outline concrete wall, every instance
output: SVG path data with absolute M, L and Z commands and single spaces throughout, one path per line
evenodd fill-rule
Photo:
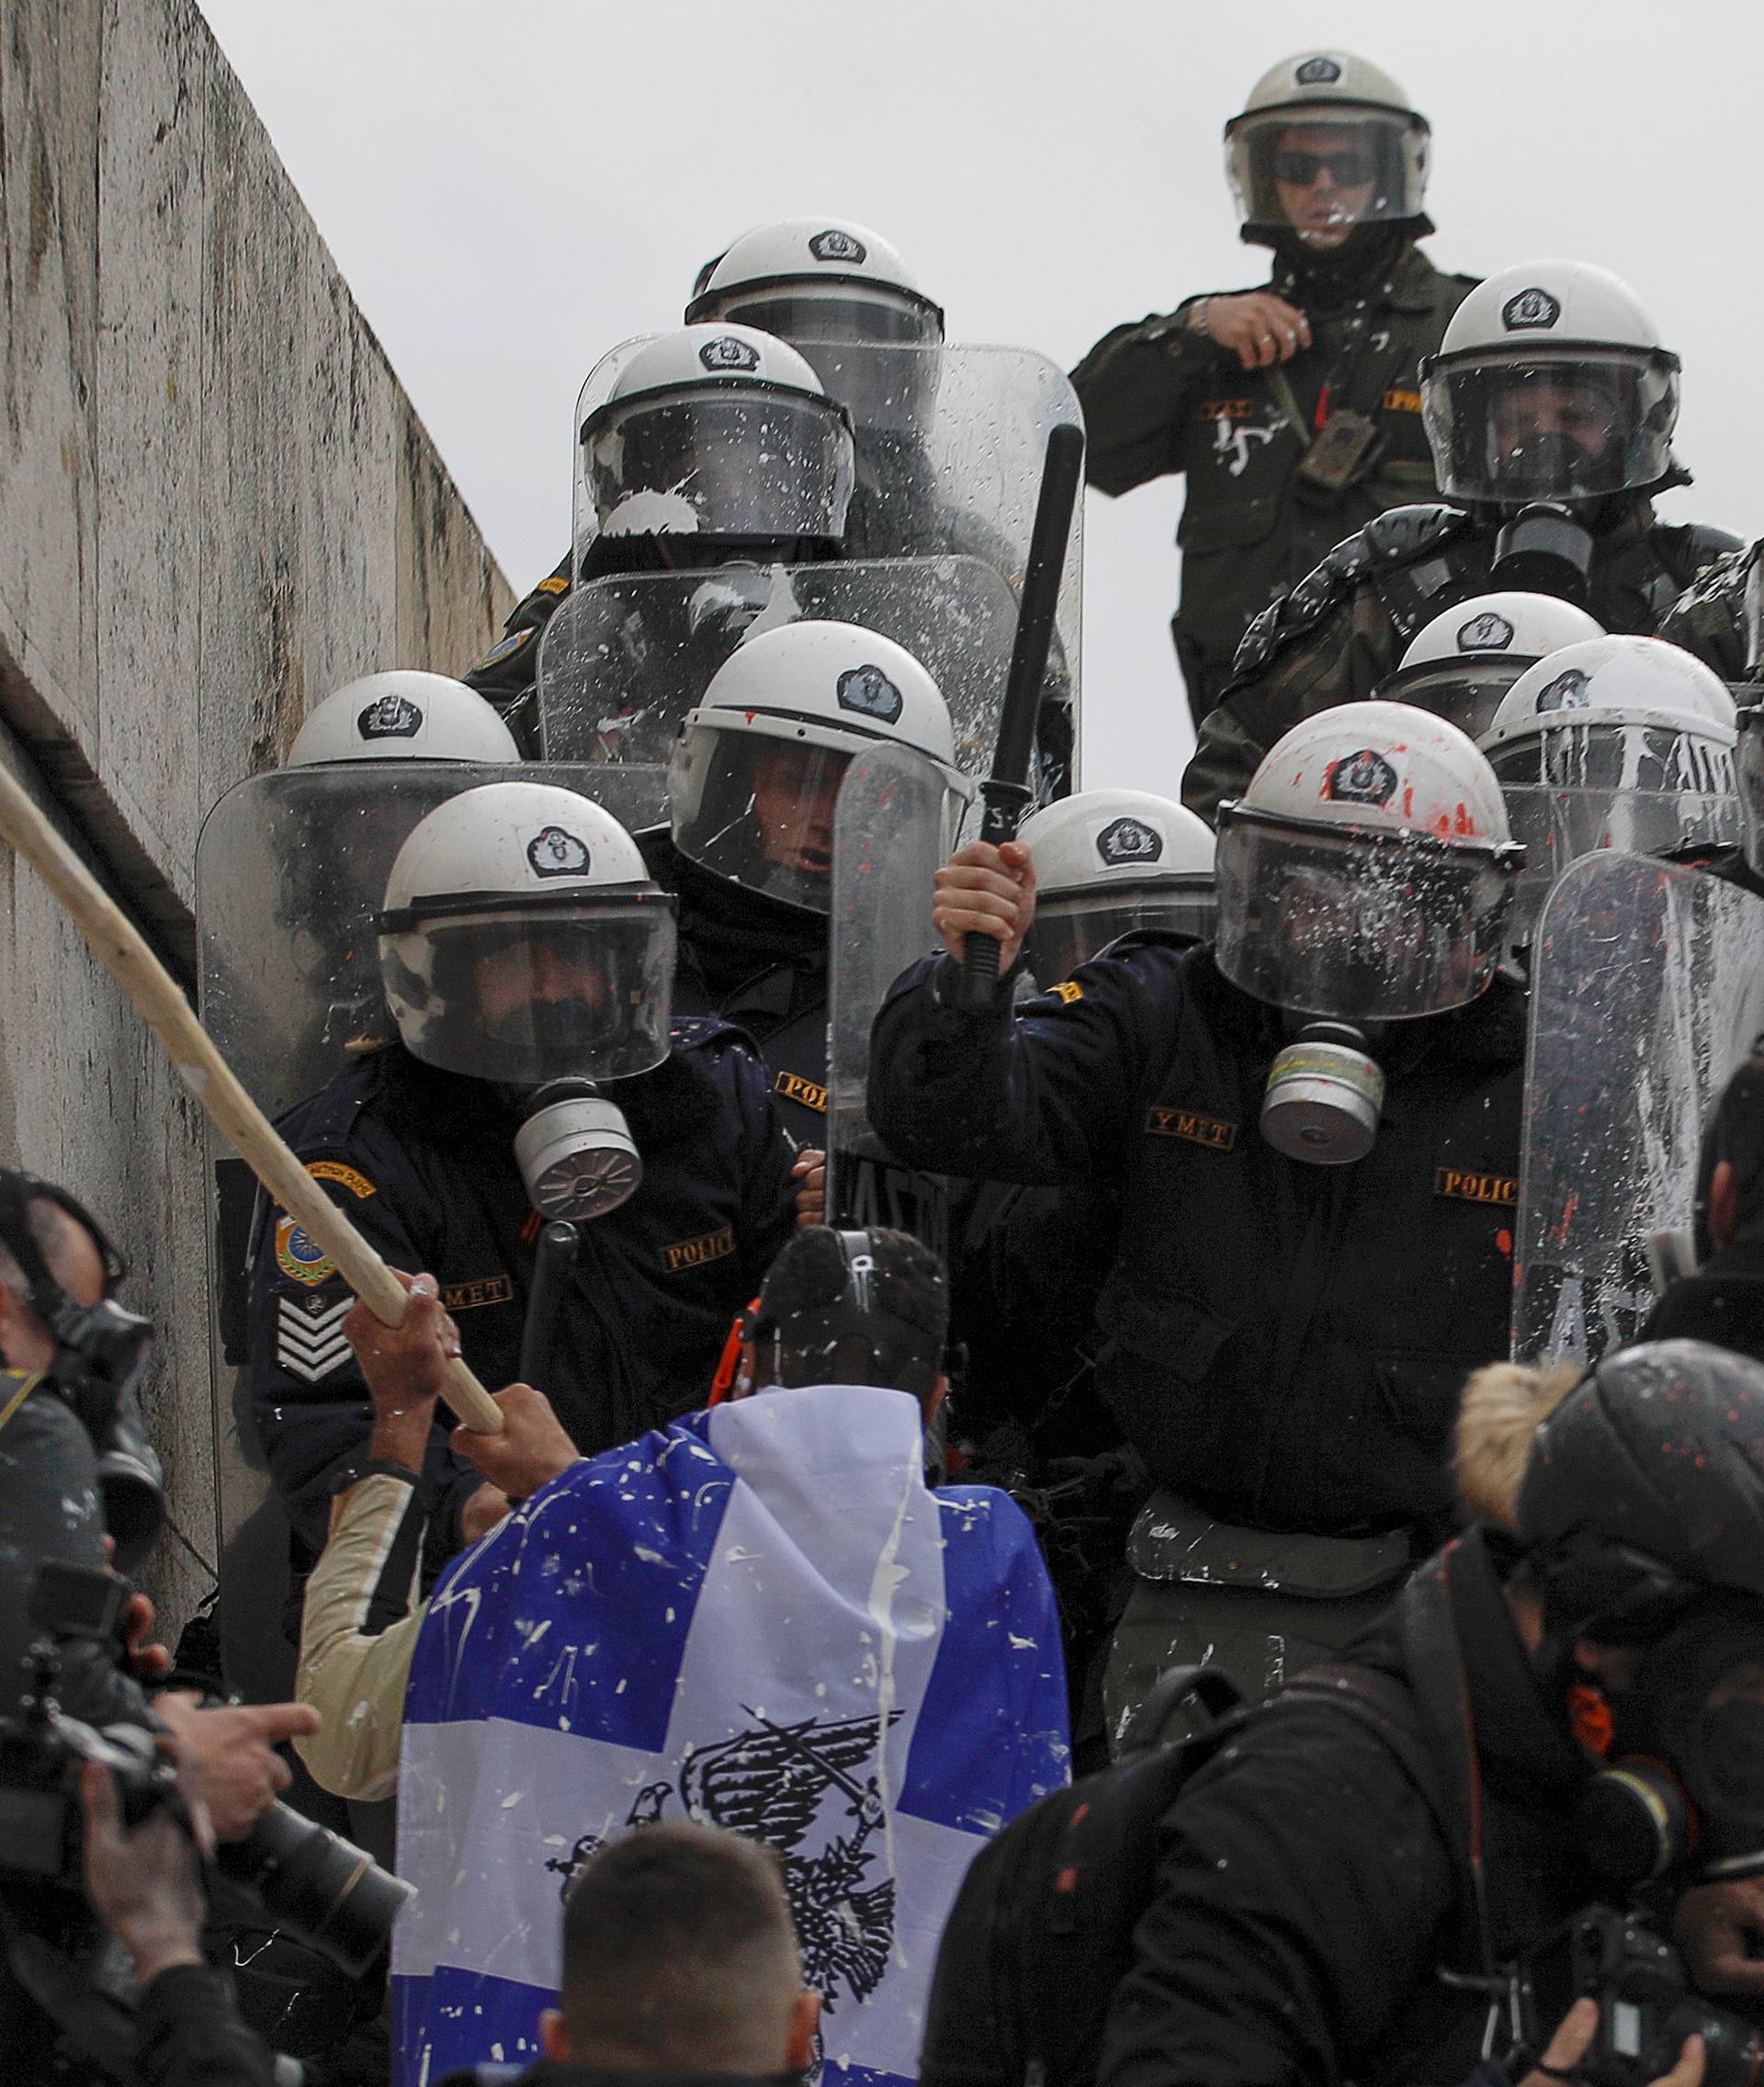
M 0 10 L 0 757 L 25 773 L 187 983 L 192 975 L 192 868 L 201 815 L 231 783 L 280 760 L 308 705 L 352 675 L 401 664 L 458 673 L 486 650 L 511 604 L 508 587 L 191 0 L 6 0 Z M 202 1126 L 149 1038 L 34 876 L 0 858 L 0 1155 L 66 1181 L 110 1221 L 139 1269 L 130 1298 L 159 1320 L 162 1355 L 149 1404 L 179 1527 L 202 1560 L 215 1559 L 225 1431 L 209 1395 Z M 174 1538 L 161 1548 L 157 1590 L 175 1615 L 205 1589 L 206 1576 Z

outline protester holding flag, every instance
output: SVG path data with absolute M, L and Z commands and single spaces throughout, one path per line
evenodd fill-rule
M 935 1258 L 905 1234 L 801 1231 L 774 1262 L 748 1334 L 746 1380 L 760 1392 L 682 1419 L 625 1448 L 570 1462 L 561 1433 L 546 1451 L 544 1401 L 526 1386 L 499 1395 L 512 1428 L 491 1455 L 560 1470 L 451 1568 L 424 1608 L 408 1617 L 424 1515 L 413 1455 L 427 1435 L 453 1330 L 425 1280 L 401 1331 L 349 1321 L 377 1411 L 371 1468 L 337 1501 L 331 1541 L 309 1584 L 301 1655 L 301 1698 L 334 1705 L 336 1742 L 306 1757 L 322 1783 L 356 1796 L 400 1792 L 400 1867 L 420 1892 L 395 1944 L 396 2045 L 406 2081 L 496 2056 L 510 2063 L 540 2056 L 538 2019 L 560 1986 L 558 1901 L 581 1863 L 628 1830 L 685 1816 L 731 1827 L 780 1854 L 810 1985 L 822 1995 L 824 2053 L 885 2081 L 912 2078 L 935 1940 L 960 1877 L 979 1842 L 1068 1774 L 1064 1683 L 1053 1596 L 1027 1521 L 1005 1495 L 983 1487 L 928 1487 L 926 1462 L 938 1463 L 947 1289 Z

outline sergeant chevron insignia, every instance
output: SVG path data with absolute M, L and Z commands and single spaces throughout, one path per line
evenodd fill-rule
M 340 1323 L 356 1300 L 349 1294 L 327 1305 L 316 1293 L 300 1297 L 283 1297 L 277 1299 L 277 1357 L 281 1367 L 308 1383 L 317 1383 L 349 1360 L 351 1350 Z

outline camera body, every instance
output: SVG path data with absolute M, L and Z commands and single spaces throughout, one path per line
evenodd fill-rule
M 1740 2013 L 1717 2006 L 1692 1990 L 1682 1958 L 1673 1945 L 1653 1931 L 1642 1915 L 1595 1903 L 1580 1909 L 1521 1968 L 1523 2039 L 1532 2050 L 1541 2050 L 1567 2003 L 1583 1995 L 1598 2001 L 1600 2013 L 1595 2038 L 1576 2071 L 1591 2087 L 1642 2087 L 1671 2071 L 1686 2037 L 1695 2032 L 1706 2041 L 1705 2087 L 1746 2087 L 1764 2076 L 1764 2026 Z

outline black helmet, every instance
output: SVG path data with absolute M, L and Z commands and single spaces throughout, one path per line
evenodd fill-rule
M 1673 1340 L 1623 1349 L 1600 1364 L 1546 1419 L 1536 1433 L 1518 1497 L 1516 1521 L 1555 1631 L 1616 1643 L 1651 1641 L 1693 1600 L 1713 1590 L 1764 1599 L 1764 1364 L 1701 1341 Z

